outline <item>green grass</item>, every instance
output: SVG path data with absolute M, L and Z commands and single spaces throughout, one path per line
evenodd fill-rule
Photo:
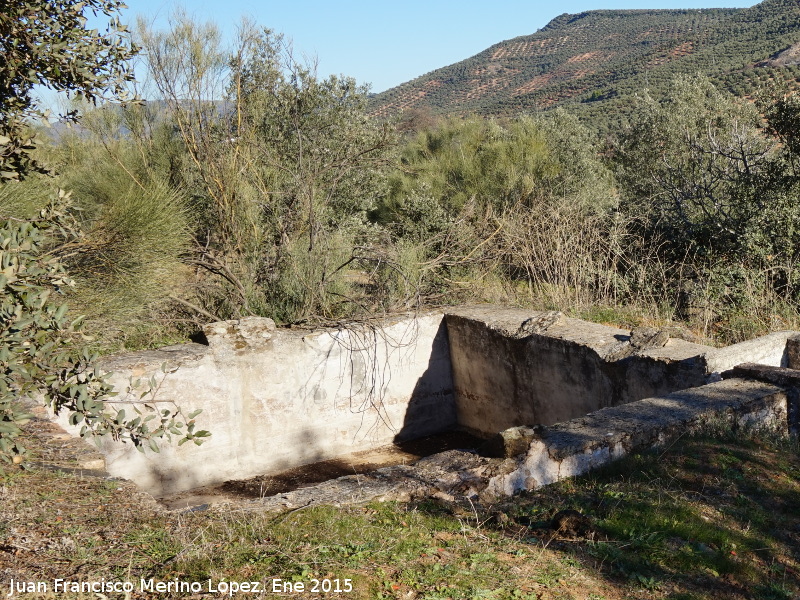
M 647 589 L 658 590 L 662 585 L 690 578 L 709 586 L 727 586 L 732 597 L 751 586 L 769 589 L 778 585 L 797 593 L 797 563 L 800 553 L 796 532 L 800 524 L 796 508 L 800 499 L 797 474 L 797 449 L 789 446 L 781 450 L 766 450 L 757 443 L 696 439 L 680 442 L 663 457 L 655 452 L 632 457 L 586 479 L 561 483 L 531 495 L 516 508 L 524 512 L 528 504 L 541 511 L 541 506 L 560 503 L 594 517 L 597 539 L 584 549 L 607 567 L 608 572 Z
M 14 524 L 0 530 L 0 566 L 21 577 L 49 580 L 81 569 L 82 577 L 200 581 L 281 581 L 350 580 L 354 591 L 335 597 L 374 598 L 620 599 L 795 598 L 800 592 L 800 454 L 797 443 L 772 439 L 737 439 L 721 436 L 680 440 L 670 447 L 629 457 L 586 477 L 564 481 L 493 506 L 460 506 L 429 499 L 411 503 L 378 503 L 340 508 L 321 506 L 280 514 L 265 514 L 222 507 L 213 511 L 176 514 L 152 512 L 134 495 L 132 484 L 84 479 L 48 472 L 13 474 L 2 486 L 2 521 Z M 577 510 L 591 520 L 587 534 L 576 537 L 556 532 L 549 525 L 554 514 L 565 509 Z M 312 597 L 299 591 L 288 596 Z

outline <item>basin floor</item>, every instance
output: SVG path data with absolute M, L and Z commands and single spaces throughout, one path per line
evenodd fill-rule
M 383 467 L 401 464 L 410 464 L 426 456 L 453 449 L 475 450 L 484 440 L 468 433 L 459 431 L 451 431 L 341 456 L 336 458 L 305 465 L 274 474 L 256 476 L 248 479 L 228 481 L 220 484 L 198 488 L 159 498 L 159 502 L 167 508 L 173 510 L 238 499 L 263 497 L 287 492 L 347 475 L 367 473 Z

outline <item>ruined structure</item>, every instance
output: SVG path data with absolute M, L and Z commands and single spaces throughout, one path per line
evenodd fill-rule
M 210 324 L 204 329 L 208 344 L 188 344 L 106 358 L 101 367 L 109 372 L 122 400 L 129 394 L 141 395 L 143 381 L 148 401 L 174 402 L 190 410 L 202 409 L 197 425 L 213 434 L 203 445 L 165 446 L 159 454 L 142 454 L 129 446 L 105 442 L 102 448 L 110 475 L 131 479 L 154 496 L 280 470 L 458 427 L 492 440 L 481 455 L 453 450 L 421 461 L 413 466 L 387 467 L 369 475 L 342 479 L 257 502 L 261 508 L 293 506 L 326 489 L 342 498 L 404 498 L 427 493 L 444 497 L 508 495 L 578 474 L 635 450 L 659 443 L 712 419 L 724 419 L 734 424 L 763 423 L 785 428 L 797 426 L 800 355 L 796 332 L 779 332 L 721 350 L 671 337 L 664 331 L 645 329 L 630 331 L 568 318 L 557 312 L 545 313 L 485 306 L 401 316 L 384 323 L 314 331 L 276 328 L 270 319 L 253 318 Z

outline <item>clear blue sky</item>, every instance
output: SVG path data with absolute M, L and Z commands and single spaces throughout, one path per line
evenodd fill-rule
M 342 74 L 354 77 L 360 83 L 371 83 L 373 92 L 380 92 L 433 70 L 467 58 L 495 43 L 518 36 L 533 33 L 559 14 L 601 9 L 742 7 L 753 6 L 756 0 L 651 0 L 641 1 L 611 0 L 565 0 L 561 2 L 538 2 L 534 0 L 486 0 L 482 2 L 423 0 L 365 1 L 339 0 L 185 0 L 178 3 L 199 20 L 215 22 L 227 35 L 232 36 L 242 16 L 250 16 L 260 25 L 284 34 L 293 41 L 295 54 L 318 58 L 318 75 Z M 164 23 L 176 4 L 171 0 L 127 0 L 128 8 L 123 14 L 123 21 L 133 25 L 137 15 L 144 15 L 157 26 Z

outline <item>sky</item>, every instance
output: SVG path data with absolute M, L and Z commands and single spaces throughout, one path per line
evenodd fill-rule
M 371 91 L 380 92 L 441 67 L 463 60 L 500 41 L 534 33 L 559 14 L 604 9 L 747 7 L 755 4 L 757 0 L 563 0 L 559 2 L 547 2 L 512 0 L 486 0 L 482 2 L 422 0 L 374 0 L 370 1 L 338 0 L 183 0 L 178 4 L 198 20 L 215 22 L 230 40 L 235 34 L 236 26 L 244 15 L 253 18 L 257 24 L 283 34 L 292 40 L 295 54 L 318 60 L 318 76 L 323 77 L 332 74 L 354 77 L 360 84 L 371 83 Z M 123 13 L 123 21 L 132 25 L 140 14 L 157 27 L 165 27 L 168 17 L 177 4 L 171 0 L 127 0 L 128 8 Z

